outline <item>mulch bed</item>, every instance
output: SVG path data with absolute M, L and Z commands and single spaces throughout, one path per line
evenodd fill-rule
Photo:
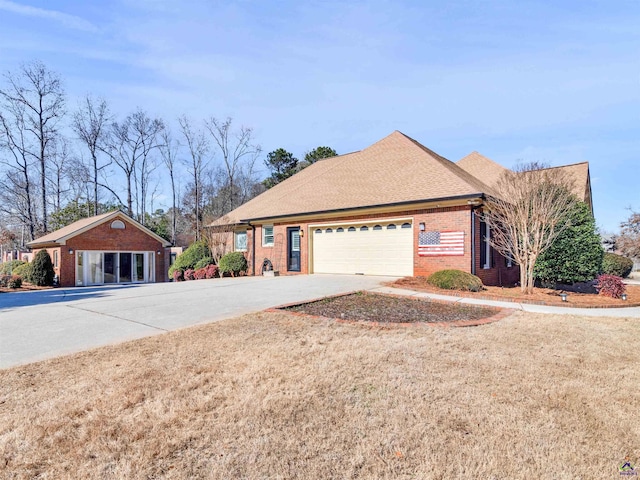
M 525 296 L 518 287 L 496 287 L 486 286 L 484 291 L 478 292 L 459 291 L 440 289 L 428 284 L 425 277 L 406 277 L 387 284 L 388 286 L 398 288 L 452 296 L 511 302 L 517 303 L 547 305 L 566 307 L 591 308 L 610 308 L 640 306 L 640 286 L 634 285 L 627 285 L 625 290 L 629 298 L 625 301 L 591 293 L 584 293 L 566 290 L 557 290 L 546 288 L 534 288 L 534 293 Z M 563 291 L 568 293 L 567 302 L 562 301 L 560 295 Z
M 498 320 L 501 309 L 490 307 L 484 307 L 403 297 L 403 296 L 357 292 L 350 294 L 331 297 L 302 304 L 281 307 L 281 310 L 306 315 L 326 317 L 348 322 L 366 322 L 381 325 L 426 323 L 431 324 L 463 326 L 478 325 Z

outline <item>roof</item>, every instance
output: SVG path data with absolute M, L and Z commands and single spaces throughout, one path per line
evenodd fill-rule
M 49 245 L 64 245 L 66 240 L 97 226 L 115 218 L 119 218 L 142 230 L 146 233 L 162 243 L 163 246 L 168 246 L 170 243 L 127 215 L 118 209 L 107 213 L 87 218 L 81 219 L 55 231 L 38 238 L 26 244 L 29 247 L 34 248 Z
M 248 221 L 342 210 L 479 195 L 492 192 L 490 187 L 454 163 L 439 155 L 399 131 L 395 132 L 361 151 L 325 159 L 306 168 L 234 210 L 211 225 L 236 224 Z
M 479 179 L 488 185 L 492 186 L 496 185 L 500 176 L 508 169 L 475 151 L 455 163 L 470 174 Z
M 502 174 L 509 169 L 474 151 L 457 162 L 456 164 L 472 175 L 483 181 L 488 185 L 495 187 Z M 570 165 L 546 168 L 545 170 L 551 170 L 556 169 L 567 174 L 568 178 L 573 181 L 574 193 L 579 199 L 591 205 L 591 193 L 588 161 Z

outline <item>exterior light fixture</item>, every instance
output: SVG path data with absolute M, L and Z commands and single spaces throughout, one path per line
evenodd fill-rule
M 74 250 L 70 248 L 68 251 L 69 254 L 73 254 L 74 252 Z
M 425 224 L 426 223 L 422 222 L 420 223 L 419 224 L 419 230 L 421 231 L 425 231 Z
M 560 295 L 562 302 L 567 302 L 567 297 L 568 297 L 567 293 L 561 293 Z
M 157 251 L 157 255 L 161 255 L 161 251 Z
M 299 233 L 300 237 L 304 237 L 304 230 L 300 230 Z
M 624 301 L 628 300 L 627 299 L 627 295 L 628 294 L 624 293 L 621 295 L 621 299 Z

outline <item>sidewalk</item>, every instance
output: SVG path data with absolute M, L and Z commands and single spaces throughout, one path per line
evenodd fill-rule
M 368 290 L 374 292 L 410 296 L 418 298 L 422 298 L 476 305 L 483 305 L 520 310 L 528 312 L 540 313 L 573 315 L 597 317 L 612 317 L 623 318 L 627 317 L 640 318 L 640 307 L 604 308 L 578 308 L 516 303 L 516 302 L 499 301 L 469 298 L 437 294 L 382 286 Z

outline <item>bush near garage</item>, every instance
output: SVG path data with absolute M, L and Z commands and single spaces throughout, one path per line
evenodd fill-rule
M 194 266 L 194 270 L 198 270 L 206 267 L 210 265 L 215 263 L 214 259 L 211 257 L 205 257 L 198 261 Z
M 184 277 L 184 273 L 182 270 L 176 269 L 178 270 L 174 270 L 172 276 L 174 282 L 180 282 L 185 280 Z
M 196 270 L 195 271 L 194 276 L 195 280 L 207 279 L 206 278 L 206 268 L 200 268 Z
M 10 274 L 14 273 L 13 270 L 21 265 L 23 265 L 27 263 L 27 262 L 20 260 L 13 260 L 11 261 L 5 262 L 1 264 L 0 265 L 0 274 Z
M 236 276 L 247 271 L 248 267 L 247 261 L 242 252 L 230 252 L 225 255 L 220 259 L 219 266 L 219 270 L 221 274 L 228 273 L 235 277 Z
M 169 269 L 169 275 L 171 278 L 176 270 L 184 271 L 188 269 L 194 270 L 198 262 L 207 258 L 211 258 L 211 253 L 205 241 L 197 241 L 192 244 L 181 254 L 177 257 L 173 265 Z
M 17 289 L 22 287 L 22 285 L 23 281 L 21 277 L 17 275 L 12 275 L 8 281 L 7 283 L 7 287 L 13 289 Z
M 49 253 L 45 250 L 39 250 L 36 254 L 34 260 L 30 263 L 29 282 L 37 286 L 53 286 L 55 274 L 53 264 Z
M 193 269 L 189 268 L 184 271 L 184 280 L 194 280 L 195 278 L 195 272 Z
M 598 290 L 599 294 L 605 296 L 613 298 L 620 298 L 625 291 L 626 291 L 626 287 L 623 282 L 621 277 L 613 275 L 604 274 L 599 276 L 598 275 L 596 287 Z
M 212 265 L 208 265 L 205 269 L 206 273 L 206 278 L 209 279 L 218 277 L 218 266 L 213 264 L 210 264 Z
M 483 284 L 480 278 L 467 272 L 452 269 L 450 270 L 442 270 L 435 273 L 428 277 L 427 282 L 431 285 L 440 288 L 450 290 L 456 290 L 476 292 L 483 290 L 484 288 Z
M 31 283 L 31 264 L 27 262 L 23 262 L 12 270 L 12 274 L 20 276 L 24 281 Z
M 634 262 L 630 258 L 620 255 L 612 253 L 605 253 L 602 264 L 602 274 L 613 275 L 624 278 L 628 277 L 633 268 Z

